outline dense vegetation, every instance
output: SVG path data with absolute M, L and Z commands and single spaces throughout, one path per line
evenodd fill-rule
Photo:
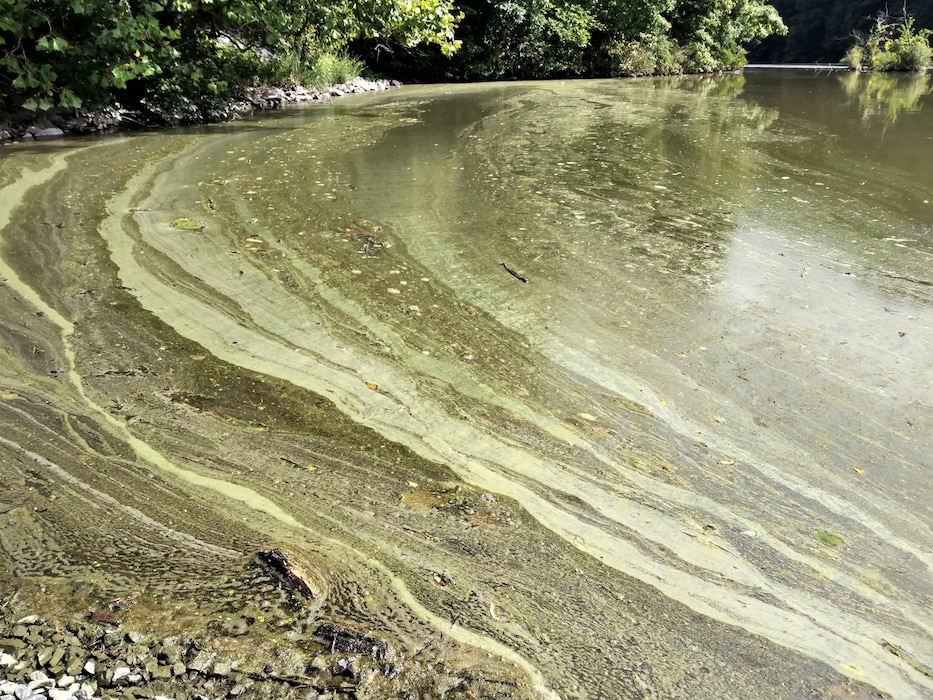
M 885 12 L 877 17 L 870 33 L 866 34 L 857 33 L 855 43 L 850 47 L 843 61 L 853 70 L 884 71 L 923 71 L 930 65 L 931 51 L 929 40 L 931 33 L 929 29 L 916 30 L 914 18 L 905 15 L 899 18 L 891 18 Z
M 445 0 L 336 0 L 324 3 L 311 0 L 33 0 L 0 0 L 0 110 L 20 102 L 31 109 L 115 101 L 131 103 L 147 100 L 169 104 L 193 96 L 218 95 L 252 80 L 277 82 L 298 77 L 324 55 L 334 55 L 356 37 L 370 37 L 406 45 L 434 42 L 447 54 L 459 46 L 453 35 L 456 19 L 453 6 Z
M 206 99 L 253 82 L 276 83 L 314 79 L 313 71 L 350 46 L 385 74 L 426 80 L 583 75 L 629 75 L 709 71 L 743 66 L 746 44 L 786 30 L 774 8 L 761 0 L 461 0 L 138 0 L 0 0 L 0 111 L 21 103 L 30 109 L 98 103 L 169 105 L 195 97 Z
M 884 0 L 770 0 L 788 26 L 789 32 L 784 36 L 772 36 L 751 49 L 750 60 L 754 62 L 783 63 L 806 62 L 839 62 L 854 43 L 856 32 L 866 36 L 871 33 L 879 15 L 900 17 L 906 14 L 914 18 L 916 27 L 933 28 L 933 0 L 898 0 L 891 2 Z
M 380 55 L 380 66 L 396 76 L 446 80 L 575 76 L 613 76 L 702 72 L 739 68 L 745 64 L 745 46 L 787 29 L 772 6 L 758 0 L 463 0 L 456 5 L 464 13 L 458 31 L 463 47 L 449 60 L 442 60 L 437 51 L 418 46 L 407 50 L 395 46 Z

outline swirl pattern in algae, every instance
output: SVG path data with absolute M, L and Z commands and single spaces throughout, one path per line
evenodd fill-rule
M 741 450 L 691 436 L 665 402 L 610 381 L 600 386 L 572 361 L 555 362 L 540 341 L 459 294 L 416 254 L 419 242 L 352 212 L 353 184 L 327 177 L 328 146 L 319 144 L 299 180 L 318 183 L 325 194 L 314 200 L 271 186 L 270 138 L 258 125 L 238 130 L 137 137 L 42 150 L 9 160 L 3 172 L 0 401 L 1 580 L 20 606 L 65 618 L 123 599 L 127 624 L 224 637 L 215 623 L 239 616 L 254 620 L 246 639 L 227 640 L 246 654 L 316 653 L 307 635 L 322 621 L 336 621 L 389 644 L 399 673 L 373 675 L 352 691 L 359 697 L 763 698 L 922 696 L 932 685 L 922 661 L 883 651 L 885 641 L 901 651 L 929 644 L 920 613 L 868 576 L 858 577 L 820 546 L 809 546 L 715 495 L 723 476 L 705 492 L 692 483 L 691 469 L 723 475 Z M 286 610 L 256 578 L 253 555 L 275 547 L 285 551 L 307 575 L 314 597 Z M 792 478 L 758 488 L 799 513 Z M 907 568 L 930 555 L 892 533 Z M 379 138 L 372 127 L 333 119 L 352 139 Z M 186 231 L 168 224 L 182 216 L 205 224 Z M 374 235 L 372 257 L 360 256 L 366 235 Z

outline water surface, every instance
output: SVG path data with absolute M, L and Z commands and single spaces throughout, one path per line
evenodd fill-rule
M 928 496 L 933 480 L 933 248 L 929 79 L 750 71 L 746 76 L 411 87 L 231 126 L 4 151 L 1 192 L 10 214 L 3 231 L 4 324 L 9 335 L 2 416 L 11 423 L 3 470 L 15 470 L 17 446 L 46 456 L 33 423 L 67 424 L 82 414 L 114 444 L 93 454 L 101 470 L 153 471 L 170 486 L 188 482 L 201 507 L 241 525 L 213 525 L 209 540 L 244 552 L 273 537 L 351 568 L 322 578 L 366 581 L 378 603 L 363 611 L 343 586 L 332 582 L 334 609 L 421 649 L 407 626 L 426 625 L 421 639 L 449 638 L 457 651 L 438 658 L 489 673 L 463 649 L 483 648 L 512 666 L 529 691 L 569 697 L 847 697 L 870 686 L 895 698 L 923 698 L 933 691 L 933 514 Z M 204 222 L 201 230 L 185 231 L 168 224 L 179 216 Z M 12 570 L 26 555 L 7 545 Z M 74 427 L 52 429 L 74 443 Z

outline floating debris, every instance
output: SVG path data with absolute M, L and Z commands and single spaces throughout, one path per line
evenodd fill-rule
M 192 219 L 187 217 L 179 217 L 169 221 L 168 224 L 176 229 L 190 231 L 201 230 L 205 227 L 204 223 L 196 219 Z
M 504 262 L 500 263 L 504 269 L 511 275 L 522 282 L 527 284 L 530 281 L 512 269 Z
M 821 529 L 814 532 L 814 537 L 819 541 L 829 546 L 834 547 L 844 544 L 844 540 L 840 537 L 826 530 Z

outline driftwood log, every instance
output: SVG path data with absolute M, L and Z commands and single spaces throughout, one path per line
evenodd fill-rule
M 330 648 L 331 653 L 340 652 L 338 653 L 364 654 L 375 660 L 385 659 L 388 648 L 385 642 L 365 635 L 356 631 L 331 622 L 324 622 L 314 631 L 314 636 L 324 641 Z
M 303 576 L 289 560 L 286 554 L 277 548 L 271 550 L 258 552 L 255 557 L 256 562 L 275 576 L 284 584 L 306 598 L 312 599 L 315 597 L 312 589 Z

